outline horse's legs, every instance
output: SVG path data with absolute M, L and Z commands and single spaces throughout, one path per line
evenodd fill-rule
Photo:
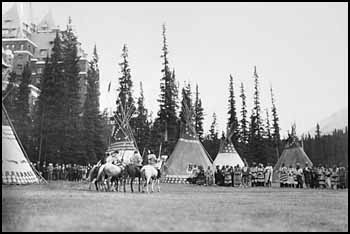
M 154 186 L 155 180 L 153 179 L 151 179 L 151 191 L 153 194 L 154 190 Z
M 127 177 L 126 176 L 122 176 L 121 178 L 123 181 L 123 188 L 125 194 L 126 191 L 126 181 Z
M 158 191 L 159 193 L 160 191 L 160 179 L 157 179 Z
M 138 177 L 138 183 L 139 181 L 138 186 L 138 190 L 140 193 L 140 187 L 141 181 L 141 177 Z
M 107 180 L 107 191 L 111 191 L 111 177 L 108 177 Z
M 98 188 L 97 181 L 98 180 L 94 179 L 94 183 L 97 191 L 99 191 Z
M 133 185 L 134 177 L 131 177 L 131 178 L 130 182 L 131 192 L 135 192 L 133 190 Z

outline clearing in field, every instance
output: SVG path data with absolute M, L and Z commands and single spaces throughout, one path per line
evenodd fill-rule
M 144 194 L 136 192 L 132 194 L 128 186 L 127 193 L 89 191 L 86 183 L 60 181 L 52 182 L 48 185 L 2 186 L 2 231 L 348 231 L 348 190 L 321 190 L 276 188 L 241 188 L 219 187 L 214 186 L 208 187 L 194 185 L 176 184 L 161 184 L 161 193 Z

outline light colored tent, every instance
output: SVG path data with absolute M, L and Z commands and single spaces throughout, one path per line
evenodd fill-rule
M 35 169 L 31 164 L 26 154 L 9 119 L 4 105 L 2 105 L 2 184 L 28 184 L 39 183 L 40 181 L 44 181 Z
M 226 166 L 226 165 L 234 167 L 237 165 L 239 165 L 241 169 L 244 165 L 244 163 L 235 148 L 231 140 L 233 133 L 228 130 L 227 133 L 227 138 L 223 139 L 221 143 L 219 151 L 214 161 L 214 167 L 218 166 L 221 168 L 222 166 Z
M 306 164 L 307 161 L 308 165 L 308 166 L 312 166 L 313 164 L 303 149 L 299 144 L 295 143 L 294 144 L 287 146 L 282 153 L 281 156 L 277 162 L 274 167 L 274 172 L 273 181 L 278 182 L 279 178 L 279 174 L 278 172 L 280 168 L 281 168 L 283 163 L 287 168 L 291 165 L 294 169 L 295 168 L 297 163 L 299 163 L 301 168 L 304 168 Z
M 209 155 L 199 140 L 192 122 L 191 113 L 185 104 L 185 111 L 186 123 L 181 126 L 180 132 L 180 136 L 174 149 L 168 159 L 165 163 L 164 168 L 164 172 L 166 176 L 164 182 L 173 182 L 184 183 L 191 174 L 193 166 L 202 166 L 206 171 L 209 166 L 213 170 L 213 166 L 212 161 Z
M 107 154 L 112 154 L 113 156 L 115 151 L 119 151 L 119 155 L 115 155 L 118 160 L 122 160 L 129 165 L 131 159 L 134 155 L 135 151 L 139 152 L 136 141 L 133 135 L 129 122 L 134 110 L 131 106 L 130 108 L 123 108 L 120 115 L 115 116 L 114 120 L 115 122 L 114 130 L 112 132 L 112 142 L 109 146 L 107 150 Z

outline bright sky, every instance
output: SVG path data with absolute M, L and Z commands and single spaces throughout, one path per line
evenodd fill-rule
M 71 16 L 79 37 L 86 52 L 91 53 L 96 42 L 100 59 L 101 81 L 101 104 L 103 108 L 112 106 L 116 95 L 106 94 L 109 81 L 117 88 L 117 79 L 120 75 L 118 64 L 123 44 L 127 44 L 129 48 L 129 59 L 134 86 L 134 95 L 139 97 L 139 81 L 143 82 L 146 107 L 152 111 L 154 118 L 159 108 L 158 99 L 160 92 L 159 83 L 161 76 L 161 50 L 162 46 L 161 25 L 166 22 L 170 64 L 176 71 L 176 77 L 182 87 L 185 81 L 190 81 L 193 87 L 198 83 L 205 112 L 205 132 L 209 129 L 214 111 L 218 117 L 219 129 L 224 131 L 227 121 L 228 91 L 229 73 L 234 77 L 237 106 L 240 110 L 239 83 L 243 82 L 245 86 L 249 111 L 251 113 L 253 89 L 253 68 L 255 64 L 260 78 L 260 85 L 262 108 L 271 108 L 269 85 L 273 86 L 281 127 L 281 134 L 285 136 L 292 123 L 296 121 L 297 133 L 301 133 L 313 127 L 318 121 L 343 108 L 348 106 L 348 3 L 148 3 L 86 2 L 82 3 L 56 2 L 32 2 L 34 18 L 39 19 L 51 8 L 56 23 L 64 29 L 69 15 Z M 3 11 L 11 7 L 13 3 L 2 3 Z

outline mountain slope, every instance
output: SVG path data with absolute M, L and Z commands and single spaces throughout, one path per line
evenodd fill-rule
M 348 107 L 346 107 L 332 114 L 328 117 L 318 122 L 320 126 L 320 130 L 322 135 L 327 134 L 331 134 L 334 130 L 335 129 L 344 129 L 346 125 L 347 127 L 348 125 Z M 316 127 L 313 127 L 304 134 L 310 133 L 311 136 L 315 135 Z

